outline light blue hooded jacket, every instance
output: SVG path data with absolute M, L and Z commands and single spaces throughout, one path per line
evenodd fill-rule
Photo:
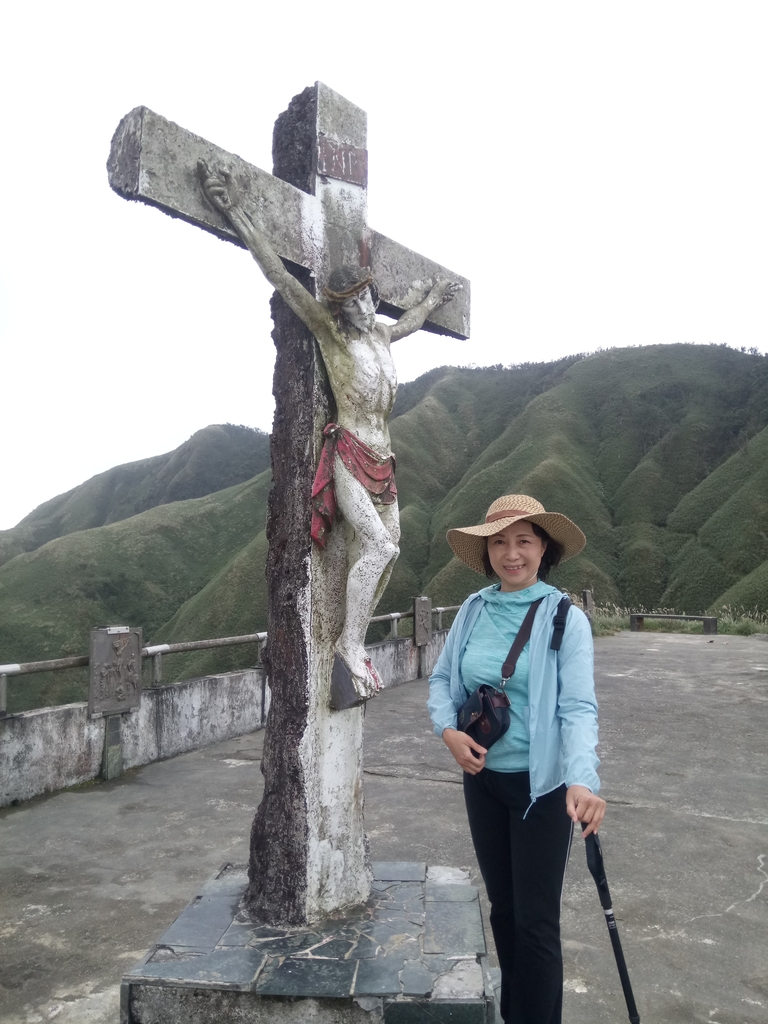
M 529 643 L 529 766 L 532 802 L 560 786 L 583 785 L 596 794 L 601 786 L 596 770 L 600 762 L 595 751 L 598 735 L 593 673 L 593 644 L 589 622 L 581 610 L 572 606 L 569 610 L 560 652 L 550 649 L 555 613 L 562 594 L 556 590 L 546 596 L 536 613 Z M 461 680 L 460 665 L 462 655 L 484 602 L 479 592 L 470 596 L 460 608 L 430 680 L 429 713 L 438 737 L 447 728 L 457 728 L 457 712 L 469 695 Z

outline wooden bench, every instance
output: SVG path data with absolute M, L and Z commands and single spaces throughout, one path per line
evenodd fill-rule
M 688 615 L 644 613 L 630 613 L 630 631 L 644 631 L 644 620 L 647 618 L 673 620 L 696 621 L 701 621 L 703 624 L 703 633 L 706 635 L 712 635 L 717 634 L 717 625 L 718 621 L 717 617 Z

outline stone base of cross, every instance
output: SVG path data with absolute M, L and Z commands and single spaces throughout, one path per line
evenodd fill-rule
M 271 300 L 276 358 L 273 389 L 276 405 L 271 442 L 273 481 L 267 516 L 268 557 L 269 641 L 266 656 L 271 695 L 262 766 L 266 789 L 252 827 L 247 905 L 254 919 L 277 924 L 302 924 L 367 899 L 371 878 L 363 819 L 363 713 L 359 706 L 335 712 L 330 706 L 335 647 L 344 623 L 348 541 L 344 527 L 332 530 L 325 549 L 313 544 L 310 535 L 312 484 L 326 424 L 335 418 L 335 404 L 315 337 L 277 292 Z M 258 224 L 282 263 L 310 293 L 320 300 L 332 269 L 344 266 L 370 267 L 382 301 L 378 311 L 397 317 L 420 302 L 434 283 L 448 278 L 463 285 L 455 300 L 432 311 L 424 328 L 463 339 L 469 335 L 469 282 L 370 229 L 367 224 L 366 114 L 319 82 L 294 98 L 275 124 L 272 176 L 144 108 L 136 108 L 122 120 L 114 136 L 108 164 L 110 186 L 124 198 L 142 201 L 242 246 L 241 236 L 204 195 L 197 166 L 201 163 L 225 176 L 249 220 Z

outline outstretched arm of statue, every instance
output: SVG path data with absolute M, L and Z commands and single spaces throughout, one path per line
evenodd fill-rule
M 290 274 L 262 231 L 238 202 L 231 187 L 231 178 L 228 172 L 212 172 L 203 160 L 198 160 L 198 171 L 204 192 L 212 206 L 224 214 L 248 249 L 264 275 L 316 337 L 333 330 L 333 320 L 328 310 L 319 302 Z
M 462 287 L 460 284 L 443 280 L 437 282 L 424 299 L 415 306 L 405 312 L 391 329 L 391 341 L 396 341 L 413 333 L 421 328 L 428 317 L 436 308 L 452 300 Z

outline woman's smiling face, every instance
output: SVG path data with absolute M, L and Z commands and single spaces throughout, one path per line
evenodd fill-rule
M 538 570 L 546 547 L 546 542 L 536 535 L 530 522 L 521 520 L 506 527 L 501 531 L 487 539 L 487 549 L 491 567 L 501 580 L 501 590 L 505 592 L 522 590 L 536 582 Z

